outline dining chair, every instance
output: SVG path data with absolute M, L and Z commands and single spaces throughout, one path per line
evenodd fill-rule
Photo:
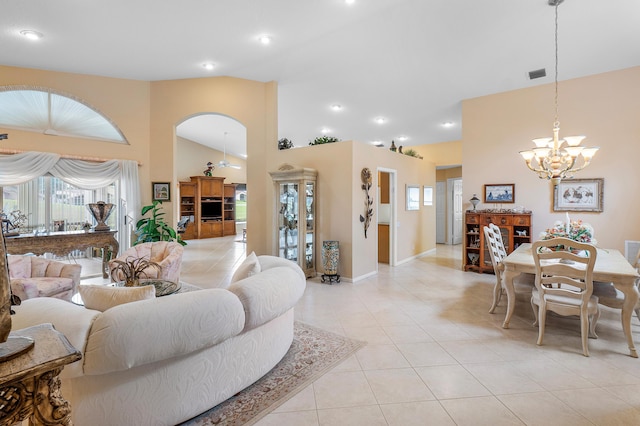
M 501 232 L 499 227 L 492 223 L 487 226 L 484 226 L 483 229 L 486 245 L 489 252 L 494 271 L 496 278 L 496 283 L 493 292 L 493 302 L 489 312 L 493 314 L 499 302 L 503 292 L 502 277 L 505 268 L 502 261 L 507 255 L 503 242 Z
M 535 320 L 534 325 L 538 324 L 539 329 L 537 345 L 542 345 L 544 336 L 547 311 L 552 311 L 563 316 L 576 315 L 580 317 L 582 344 L 584 356 L 589 356 L 588 345 L 588 337 L 596 338 L 595 329 L 599 316 L 598 297 L 593 295 L 593 270 L 596 260 L 597 252 L 595 246 L 563 238 L 555 238 L 547 240 L 541 240 L 532 244 L 532 253 L 536 269 L 535 287 L 532 291 L 531 304 L 534 312 Z M 586 253 L 585 257 L 577 253 Z M 565 247 L 561 251 L 557 247 Z M 574 251 L 566 251 L 569 247 Z
M 625 297 L 624 293 L 617 289 L 612 282 L 606 282 L 594 281 L 594 295 L 598 296 L 599 300 L 599 304 L 615 309 L 622 309 L 624 303 Z M 632 264 L 636 269 L 640 274 L 640 249 L 636 255 L 635 262 Z M 634 310 L 639 320 L 640 318 L 640 299 L 636 304 Z M 640 279 L 636 281 L 636 287 L 640 287 Z

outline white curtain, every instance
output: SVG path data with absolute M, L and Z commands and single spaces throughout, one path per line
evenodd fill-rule
M 120 178 L 121 174 L 119 163 L 116 159 L 100 163 L 69 159 L 60 159 L 49 171 L 52 175 L 70 184 L 83 189 L 98 189 L 106 186 Z
M 0 186 L 21 184 L 37 178 L 48 173 L 70 184 L 83 189 L 97 189 L 106 186 L 115 181 L 120 180 L 121 212 L 120 235 L 117 236 L 122 250 L 130 247 L 133 227 L 138 219 L 140 208 L 140 192 L 137 162 L 129 160 L 111 160 L 101 163 L 70 159 L 61 159 L 58 154 L 37 152 L 26 152 L 12 155 L 0 155 Z
M 140 208 L 140 190 L 138 172 L 138 166 L 137 162 L 129 160 L 122 160 L 120 163 L 121 171 L 120 184 L 121 200 L 121 213 L 120 217 L 121 223 L 120 229 L 121 229 L 120 243 L 121 247 L 127 248 L 131 246 L 131 236 L 139 216 Z
M 37 152 L 26 152 L 12 155 L 0 155 L 0 186 L 15 185 L 21 184 L 27 182 L 40 176 L 46 175 L 55 165 L 59 161 L 60 157 L 58 154 Z

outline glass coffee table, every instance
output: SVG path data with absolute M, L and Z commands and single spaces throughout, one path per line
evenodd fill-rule
M 178 283 L 167 280 L 159 279 L 140 279 L 140 286 L 154 285 L 156 289 L 156 297 L 160 297 L 178 293 L 182 288 L 182 284 L 178 282 Z M 79 292 L 77 292 L 72 298 L 72 303 L 79 305 L 84 306 L 84 303 Z M 124 281 L 107 284 L 106 285 L 122 287 L 124 286 Z M 192 291 L 199 288 L 186 284 L 187 288 L 186 291 Z
M 167 280 L 161 279 L 139 279 L 140 285 L 138 286 L 154 285 L 156 289 L 156 297 L 160 297 L 170 295 L 178 292 L 181 288 L 181 284 Z M 121 281 L 111 284 L 120 287 L 124 287 L 124 281 Z

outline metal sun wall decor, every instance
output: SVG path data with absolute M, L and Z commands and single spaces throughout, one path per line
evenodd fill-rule
M 372 185 L 372 176 L 371 171 L 367 168 L 363 168 L 361 172 L 361 177 L 362 183 L 361 187 L 365 192 L 365 215 L 360 215 L 360 220 L 364 225 L 364 235 L 367 239 L 367 231 L 370 224 L 373 213 L 373 209 L 372 207 L 373 201 L 369 193 L 369 191 Z

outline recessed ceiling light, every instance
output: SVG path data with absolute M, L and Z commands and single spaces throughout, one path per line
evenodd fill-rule
M 258 38 L 258 40 L 264 45 L 268 45 L 271 43 L 272 39 L 272 37 L 268 35 L 263 35 Z
M 382 141 L 378 140 L 374 141 L 372 141 L 371 144 L 375 146 L 380 147 L 384 146 L 384 143 Z
M 216 64 L 210 63 L 204 63 L 203 66 L 205 69 L 210 71 L 214 69 L 215 65 Z
M 345 0 L 345 3 L 349 5 L 354 4 L 355 2 L 355 0 Z
M 387 120 L 383 117 L 376 117 L 374 121 L 379 124 L 384 124 L 386 121 Z
M 401 136 L 399 136 L 398 139 L 400 141 L 404 141 L 408 140 L 408 137 L 403 135 Z
M 444 122 L 443 121 L 442 126 L 446 128 L 450 128 L 454 126 L 455 124 L 455 123 L 451 121 L 446 121 L 448 122 Z
M 321 133 L 326 134 L 331 132 L 331 130 L 327 128 L 322 128 L 321 131 Z
M 19 33 L 23 36 L 29 39 L 30 40 L 38 40 L 42 38 L 43 38 L 43 34 L 37 31 L 33 30 L 23 30 Z
M 332 106 L 331 104 L 331 109 L 335 111 L 341 111 L 343 107 L 341 105 L 337 104 L 333 104 Z

